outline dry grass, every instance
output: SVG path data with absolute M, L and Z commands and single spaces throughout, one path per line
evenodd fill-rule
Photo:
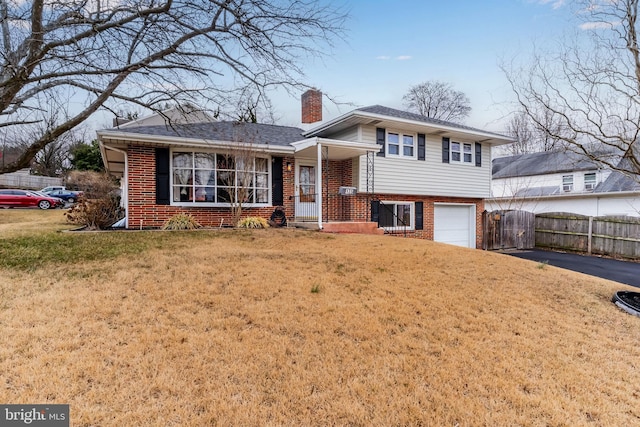
M 30 235 L 42 232 L 50 233 L 52 231 L 71 229 L 76 227 L 67 223 L 63 213 L 67 210 L 14 209 L 4 209 L 0 206 L 0 238 Z
M 135 257 L 125 254 L 105 260 L 60 263 L 48 262 L 33 271 L 6 267 L 0 271 L 0 403 L 70 403 L 73 426 L 199 425 L 523 425 L 530 426 L 639 425 L 640 417 L 640 320 L 617 309 L 609 300 L 614 291 L 630 287 L 494 253 L 461 249 L 429 242 L 383 236 L 335 235 L 273 229 L 253 231 L 142 233 L 114 234 L 128 239 L 151 240 Z M 114 232 L 96 235 L 110 246 Z

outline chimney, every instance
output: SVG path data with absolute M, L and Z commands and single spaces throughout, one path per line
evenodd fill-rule
M 322 121 L 322 92 L 315 89 L 311 89 L 302 94 L 301 100 L 302 104 L 302 124 L 309 124 Z

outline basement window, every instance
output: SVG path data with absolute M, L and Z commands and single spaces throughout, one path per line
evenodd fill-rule
M 413 218 L 414 214 L 413 209 L 414 204 L 409 202 L 381 202 L 379 208 L 379 226 L 388 229 L 413 229 Z

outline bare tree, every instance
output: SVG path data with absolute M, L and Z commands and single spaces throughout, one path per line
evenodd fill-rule
M 516 96 L 519 105 L 536 126 L 543 130 L 549 138 L 559 141 L 567 148 L 586 155 L 606 167 L 631 174 L 640 174 L 640 149 L 637 142 L 640 135 L 640 47 L 638 43 L 638 0 L 591 0 L 577 2 L 579 9 L 575 15 L 582 20 L 580 26 L 581 32 L 573 41 L 562 44 L 558 52 L 543 54 L 537 53 L 527 67 L 502 66 Z
M 429 81 L 410 87 L 403 99 L 408 109 L 426 117 L 447 121 L 461 121 L 468 117 L 471 111 L 470 102 L 467 96 L 462 92 L 454 90 L 451 84 L 438 81 Z
M 28 125 L 41 123 L 49 114 L 39 106 L 46 100 L 57 100 L 56 110 L 64 112 L 53 126 L 33 140 L 17 160 L 3 166 L 0 173 L 13 171 L 27 166 L 39 151 L 65 133 L 81 124 L 92 114 L 102 108 L 115 113 L 124 105 L 141 107 L 159 111 L 157 106 L 165 102 L 224 105 L 232 88 L 251 86 L 261 93 L 273 85 L 291 89 L 301 86 L 302 70 L 299 65 L 305 56 L 321 54 L 342 31 L 345 15 L 319 1 L 230 0 L 224 1 L 202 0 L 40 0 L 22 1 L 0 0 L 0 64 L 0 126 L 16 136 Z
M 514 155 L 544 151 L 563 150 L 564 144 L 545 129 L 554 129 L 555 133 L 559 132 L 559 125 L 550 114 L 546 114 L 539 118 L 545 126 L 540 126 L 534 121 L 529 116 L 525 111 L 520 110 L 512 115 L 507 125 L 506 133 L 514 138 L 516 142 L 499 147 L 499 153 L 510 155 Z
M 248 87 L 239 92 L 235 99 L 228 103 L 231 107 L 236 106 L 229 111 L 224 111 L 221 107 L 219 115 L 223 115 L 227 116 L 232 120 L 240 122 L 254 123 L 273 124 L 277 123 L 278 119 L 276 115 L 272 104 L 269 97 L 265 94 L 258 91 L 251 87 Z
M 260 152 L 254 148 L 253 144 L 249 142 L 240 142 L 223 155 L 218 155 L 216 165 L 218 184 L 218 197 L 220 202 L 229 202 L 233 225 L 237 224 L 240 220 L 245 207 L 257 203 L 268 203 L 268 157 L 260 156 Z

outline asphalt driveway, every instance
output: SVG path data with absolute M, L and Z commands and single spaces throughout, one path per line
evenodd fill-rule
M 599 277 L 626 284 L 640 288 L 640 263 L 622 261 L 592 256 L 586 256 L 574 254 L 539 250 L 522 250 L 518 251 L 506 251 L 503 253 L 521 258 L 539 262 L 546 262 L 550 265 Z

